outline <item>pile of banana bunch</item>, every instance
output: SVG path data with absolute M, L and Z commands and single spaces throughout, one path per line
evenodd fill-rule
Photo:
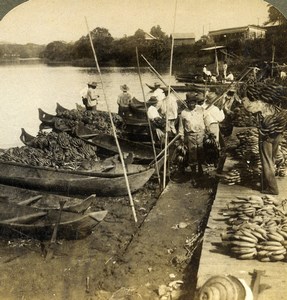
M 176 147 L 172 155 L 171 162 L 171 167 L 173 171 L 175 171 L 184 170 L 184 169 L 187 165 L 188 153 L 188 149 L 183 140 L 179 140 L 175 142 L 175 145 Z
M 256 180 L 257 182 L 259 177 L 261 173 L 261 164 L 259 152 L 258 139 L 259 139 L 258 130 L 255 128 L 251 128 L 246 130 L 245 130 L 238 133 L 237 136 L 239 143 L 234 153 L 234 158 L 239 161 L 241 168 L 241 182 Z
M 231 254 L 233 256 L 239 259 L 257 259 L 260 261 L 265 262 L 286 261 L 287 257 L 287 219 L 286 212 L 280 208 L 280 201 L 273 197 L 267 195 L 262 197 L 254 195 L 244 197 L 238 197 L 231 202 L 231 206 L 225 214 L 230 215 L 228 222 L 230 226 L 225 233 L 221 233 L 222 245 L 227 247 Z
M 286 89 L 281 85 L 275 83 L 271 83 L 257 82 L 259 83 L 248 85 L 243 85 L 241 88 L 241 93 L 243 93 L 243 95 L 248 97 L 251 101 L 258 100 L 271 104 L 284 109 L 287 108 L 287 98 Z
M 232 170 L 223 175 L 220 181 L 225 184 L 229 185 L 233 185 L 241 182 L 241 176 L 239 170 L 233 169 L 235 170 Z
M 261 133 L 261 134 L 266 135 L 270 135 L 270 136 L 282 133 L 285 131 L 287 123 L 287 111 L 283 110 L 282 110 L 275 113 L 277 114 L 265 116 L 262 120 L 259 129 Z
M 0 159 L 3 161 L 9 161 L 22 163 L 35 166 L 45 166 L 57 168 L 74 169 L 80 169 L 84 161 L 98 161 L 96 146 L 91 145 L 78 138 L 71 137 L 70 135 L 65 132 L 56 133 L 54 132 L 46 133 L 40 131 L 33 141 L 30 146 L 16 147 L 8 149 L 1 155 Z
M 70 110 L 59 111 L 57 114 L 58 119 L 60 119 L 59 123 L 61 123 L 61 127 L 64 128 L 66 127 L 71 129 L 79 122 L 83 122 L 87 127 L 91 129 L 96 130 L 102 133 L 112 134 L 112 128 L 109 113 L 104 111 L 89 111 L 85 110 L 81 111 L 74 109 Z M 117 113 L 112 113 L 113 122 L 116 128 L 121 128 L 122 124 L 122 119 Z

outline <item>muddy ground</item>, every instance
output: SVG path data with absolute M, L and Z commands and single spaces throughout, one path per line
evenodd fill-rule
M 174 299 L 193 299 L 193 294 L 196 281 L 196 275 L 200 254 L 200 243 L 216 188 L 216 181 L 207 175 L 201 180 L 199 188 L 194 188 L 190 183 L 188 174 L 176 178 L 176 182 L 170 180 L 167 191 L 159 196 L 156 179 L 152 180 L 140 191 L 133 195 L 138 220 L 135 224 L 128 198 L 98 198 L 92 206 L 92 210 L 108 209 L 108 214 L 104 221 L 98 224 L 91 235 L 83 239 L 75 241 L 59 240 L 52 259 L 46 261 L 43 255 L 43 248 L 48 245 L 49 241 L 41 243 L 33 238 L 7 239 L 2 239 L 0 245 L 0 299 L 37 299 L 41 300 L 50 299 L 158 299 L 169 299 L 172 293 Z M 170 283 L 177 280 L 183 280 L 180 289 L 172 288 L 166 288 Z

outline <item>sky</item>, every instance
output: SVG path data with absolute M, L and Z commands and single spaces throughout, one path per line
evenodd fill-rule
M 179 33 L 194 33 L 197 40 L 204 34 L 211 30 L 248 25 L 261 25 L 268 19 L 268 2 L 261 0 L 29 0 L 11 10 L 0 22 L 0 42 L 26 43 L 47 44 L 54 41 L 74 42 L 82 36 L 87 35 L 86 17 L 89 29 L 92 30 L 97 27 L 106 27 L 114 38 L 120 38 L 126 35 L 131 36 L 139 29 L 149 32 L 152 26 L 159 25 L 164 32 L 169 35 L 174 32 Z

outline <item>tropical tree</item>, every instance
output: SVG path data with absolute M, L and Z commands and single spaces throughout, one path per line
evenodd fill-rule
M 42 54 L 42 57 L 48 60 L 53 61 L 69 61 L 71 58 L 71 44 L 66 43 L 66 42 L 59 41 L 55 41 L 48 44 Z
M 277 23 L 280 25 L 286 25 L 287 23 L 287 21 L 285 17 L 278 9 L 273 6 L 269 4 L 268 3 L 269 8 L 268 9 L 268 15 L 269 13 L 268 19 L 264 24 L 264 25 L 268 25 L 273 24 L 273 25 Z

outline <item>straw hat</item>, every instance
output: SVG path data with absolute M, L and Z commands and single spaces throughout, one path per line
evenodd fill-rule
M 207 103 L 208 102 L 212 102 L 217 96 L 218 95 L 214 92 L 209 92 L 206 96 Z
M 93 81 L 94 82 L 89 82 L 88 85 L 89 87 L 96 88 L 97 86 L 97 82 Z
M 190 92 L 186 93 L 186 102 L 190 102 L 192 101 L 198 103 L 203 102 L 204 100 L 204 95 L 201 93 Z
M 146 104 L 149 106 L 154 105 L 156 105 L 158 102 L 157 98 L 153 96 L 151 97 L 150 98 L 147 102 Z
M 128 91 L 129 89 L 129 87 L 125 84 L 123 85 L 121 85 L 120 88 L 122 91 Z

